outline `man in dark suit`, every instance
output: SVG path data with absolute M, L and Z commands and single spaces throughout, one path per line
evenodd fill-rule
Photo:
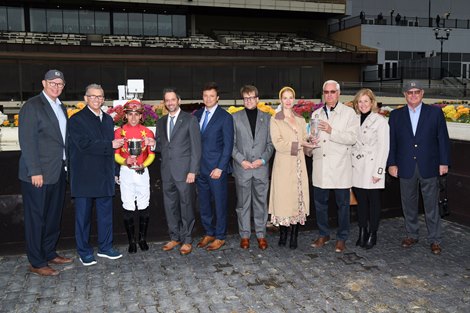
M 207 247 L 209 251 L 217 250 L 225 244 L 227 221 L 227 175 L 231 171 L 230 162 L 234 137 L 233 120 L 231 115 L 225 110 L 218 105 L 218 86 L 213 82 L 205 85 L 203 89 L 203 100 L 205 107 L 198 110 L 195 114 L 199 122 L 201 134 L 202 150 L 200 173 L 196 181 L 198 192 L 199 207 L 201 216 L 201 221 L 205 231 L 205 235 L 198 244 L 197 246 L 201 248 Z M 212 208 L 212 200 L 215 205 L 215 209 Z
M 237 193 L 237 209 L 239 232 L 241 238 L 240 245 L 241 249 L 248 249 L 250 245 L 251 225 L 251 211 L 253 211 L 253 218 L 258 245 L 261 250 L 265 250 L 268 246 L 265 236 L 268 213 L 267 206 L 267 197 L 269 186 L 269 161 L 272 155 L 274 149 L 271 141 L 270 132 L 270 115 L 257 109 L 258 99 L 258 91 L 255 86 L 247 85 L 241 88 L 240 93 L 243 98 L 245 109 L 233 114 L 234 126 L 234 144 L 232 152 L 233 162 L 233 172 Z
M 98 241 L 99 247 L 97 256 L 110 259 L 118 259 L 123 255 L 113 248 L 113 210 L 112 201 L 115 191 L 115 173 L 114 150 L 121 147 L 124 143 L 124 138 L 114 139 L 114 120 L 100 109 L 104 101 L 104 92 L 101 86 L 96 84 L 91 84 L 86 89 L 84 99 L 88 105 L 70 118 L 69 126 L 69 136 L 70 174 L 71 195 L 74 199 L 75 209 L 75 234 L 78 254 L 83 265 L 88 266 L 96 264 L 93 248 L 89 245 L 89 239 L 93 204 L 95 202 L 98 227 Z
M 170 241 L 164 245 L 163 250 L 168 251 L 181 244 L 180 253 L 186 255 L 192 252 L 192 231 L 194 227 L 195 219 L 193 203 L 194 199 L 194 184 L 199 170 L 201 155 L 201 138 L 197 119 L 190 114 L 181 110 L 180 105 L 181 100 L 175 89 L 167 89 L 163 91 L 164 103 L 169 113 L 158 120 L 156 133 L 157 145 L 157 151 L 161 152 L 161 172 L 163 187 L 163 195 L 165 211 L 170 235 Z
M 422 102 L 424 92 L 420 82 L 410 81 L 404 85 L 404 94 L 407 105 L 391 112 L 389 121 L 390 127 L 390 149 L 387 163 L 389 167 L 389 174 L 400 179 L 401 200 L 405 221 L 407 236 L 401 243 L 404 248 L 410 247 L 417 243 L 419 230 L 418 215 L 419 187 L 422 194 L 429 241 L 432 253 L 441 254 L 441 223 L 438 205 L 439 190 L 438 181 L 438 176 L 447 174 L 449 163 L 449 136 L 443 112 L 440 108 L 427 105 Z
M 44 276 L 57 276 L 60 272 L 48 266 L 50 264 L 62 264 L 71 263 L 72 259 L 60 256 L 55 252 L 60 233 L 60 222 L 65 198 L 66 178 L 66 160 L 65 145 L 67 118 L 66 109 L 59 99 L 65 85 L 65 81 L 63 73 L 57 70 L 51 70 L 46 73 L 42 82 L 43 90 L 40 94 L 28 100 L 22 107 L 19 114 L 19 141 L 21 149 L 21 154 L 19 164 L 19 176 L 23 200 L 26 248 L 31 272 Z

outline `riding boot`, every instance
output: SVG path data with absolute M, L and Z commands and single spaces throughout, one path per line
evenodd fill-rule
M 297 243 L 299 227 L 299 225 L 298 223 L 294 225 L 291 225 L 291 229 L 290 244 L 290 248 L 292 249 L 296 249 L 297 247 Z
M 131 253 L 135 253 L 137 252 L 137 248 L 135 234 L 135 229 L 133 217 L 129 219 L 124 219 L 124 225 L 126 230 L 129 243 L 128 252 Z
M 147 217 L 140 216 L 139 221 L 139 243 L 138 241 L 139 246 L 142 251 L 146 251 L 149 250 L 149 247 L 146 241 L 147 230 L 148 228 L 149 219 L 148 215 Z
M 359 236 L 357 241 L 356 242 L 356 246 L 359 246 L 363 248 L 365 247 L 367 239 L 368 239 L 368 234 L 367 227 L 360 227 L 359 230 Z
M 366 249 L 370 249 L 374 247 L 376 245 L 377 239 L 377 232 L 371 232 L 369 235 L 366 243 L 365 246 Z
M 287 241 L 288 229 L 288 227 L 286 226 L 282 226 L 281 224 L 280 229 L 280 231 L 279 246 L 285 246 Z

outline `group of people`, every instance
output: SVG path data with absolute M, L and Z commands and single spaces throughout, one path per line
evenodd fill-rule
M 381 206 L 380 189 L 384 189 L 386 168 L 391 175 L 400 179 L 402 204 L 407 234 L 401 245 L 408 248 L 418 241 L 418 188 L 422 192 L 432 253 L 440 254 L 441 232 L 438 205 L 438 176 L 447 173 L 449 162 L 449 140 L 444 117 L 436 108 L 422 104 L 423 88 L 416 82 L 409 82 L 403 90 L 408 105 L 392 112 L 389 123 L 379 114 L 375 97 L 370 89 L 362 89 L 355 95 L 352 108 L 339 101 L 340 85 L 331 79 L 323 84 L 324 106 L 312 113 L 318 132 L 309 132 L 305 120 L 294 112 L 295 90 L 289 86 L 279 91 L 280 108 L 273 117 L 258 109 L 258 91 L 255 86 L 245 85 L 240 90 L 245 109 L 231 115 L 219 105 L 219 89 L 215 83 L 205 84 L 202 93 L 204 107 L 192 114 L 180 110 L 181 98 L 176 89 L 163 89 L 163 102 L 169 113 L 158 120 L 155 134 L 141 124 L 143 105 L 135 99 L 124 104 L 125 124 L 115 130 L 112 118 L 101 110 L 104 100 L 104 91 L 100 85 L 92 84 L 86 88 L 84 99 L 88 106 L 68 119 L 65 108 L 59 97 L 65 85 L 64 73 L 52 69 L 44 75 L 42 92 L 25 103 L 19 113 L 19 137 L 21 152 L 19 168 L 25 216 L 25 234 L 30 271 L 41 276 L 59 275 L 58 271 L 49 265 L 72 263 L 73 259 L 56 254 L 62 208 L 65 200 L 66 180 L 68 176 L 75 209 L 75 235 L 79 259 L 84 266 L 96 264 L 93 247 L 89 243 L 92 209 L 95 204 L 98 227 L 98 257 L 117 259 L 123 255 L 113 247 L 113 199 L 116 183 L 120 184 L 124 224 L 129 242 L 128 253 L 136 253 L 138 245 L 143 252 L 149 249 L 146 238 L 150 217 L 148 210 L 150 195 L 148 166 L 160 155 L 164 207 L 170 239 L 163 247 L 164 252 L 178 248 L 181 255 L 190 254 L 193 248 L 192 234 L 195 222 L 194 202 L 196 193 L 204 234 L 196 247 L 210 251 L 218 250 L 225 244 L 227 228 L 227 185 L 229 173 L 234 176 L 237 198 L 236 206 L 241 249 L 249 249 L 253 224 L 259 250 L 267 250 L 266 227 L 269 212 L 273 224 L 279 227 L 279 246 L 286 246 L 289 234 L 289 248 L 296 249 L 299 225 L 304 225 L 310 209 L 309 183 L 305 155 L 312 156 L 313 195 L 319 234 L 311 246 L 320 248 L 330 241 L 328 212 L 330 191 L 334 192 L 338 215 L 335 252 L 344 252 L 350 229 L 350 193 L 352 188 L 358 200 L 359 237 L 355 245 L 368 249 L 376 245 Z M 274 152 L 273 170 L 270 179 L 270 160 Z M 138 240 L 135 234 L 137 214 L 138 218 Z

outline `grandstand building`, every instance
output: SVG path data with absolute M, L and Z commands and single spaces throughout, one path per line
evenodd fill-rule
M 102 84 L 108 99 L 117 99 L 117 85 L 126 84 L 127 79 L 145 79 L 145 99 L 161 99 L 161 90 L 169 85 L 178 88 L 184 99 L 201 99 L 200 90 L 205 81 L 215 81 L 221 86 L 221 99 L 236 99 L 241 85 L 248 83 L 258 85 L 261 98 L 275 98 L 279 89 L 285 84 L 296 88 L 298 98 L 319 98 L 324 79 L 335 79 L 341 81 L 361 81 L 364 67 L 377 64 L 377 52 L 372 49 L 361 49 L 345 40 L 330 40 L 328 21 L 345 16 L 348 9 L 348 0 L 304 0 L 290 1 L 268 0 L 141 0 L 63 1 L 5 0 L 0 6 L 0 101 L 13 101 L 21 103 L 41 90 L 42 75 L 50 68 L 57 68 L 65 73 L 67 85 L 61 98 L 65 100 L 81 100 L 86 85 L 93 82 Z

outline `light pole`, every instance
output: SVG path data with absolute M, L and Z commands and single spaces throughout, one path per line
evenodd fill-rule
M 449 39 L 451 29 L 447 28 L 445 29 L 435 28 L 434 31 L 436 40 L 439 40 L 440 42 L 440 79 L 442 79 L 444 75 L 443 70 L 443 42 Z

